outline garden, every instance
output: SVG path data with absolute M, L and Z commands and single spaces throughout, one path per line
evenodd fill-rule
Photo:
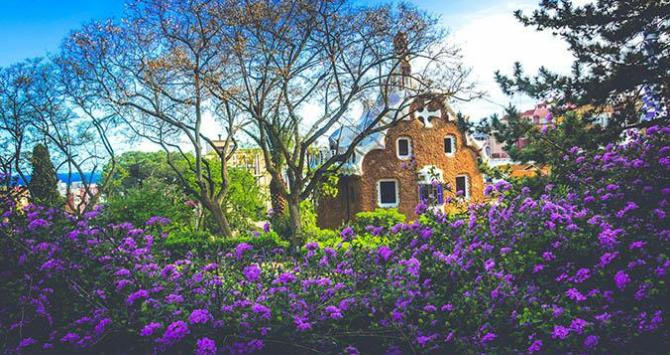
M 2 300 L 0 310 L 4 351 L 96 352 L 117 353 L 161 352 L 232 353 L 447 353 L 513 353 L 556 352 L 616 353 L 626 349 L 639 353 L 667 351 L 669 330 L 670 223 L 667 217 L 670 194 L 670 127 L 652 126 L 642 134 L 632 133 L 628 141 L 588 153 L 575 146 L 563 157 L 573 169 L 574 187 L 547 185 L 538 193 L 502 180 L 486 190 L 493 203 L 473 205 L 461 213 L 449 215 L 424 210 L 420 220 L 354 232 L 353 227 L 342 228 L 337 245 L 327 246 L 309 240 L 297 254 L 279 245 L 242 242 L 230 246 L 176 253 L 165 243 L 171 220 L 156 215 L 139 224 L 104 221 L 105 207 L 93 210 L 78 221 L 62 211 L 31 204 L 20 208 L 8 194 L 2 197 Z M 383 235 L 384 244 L 355 243 L 369 234 Z M 261 239 L 274 232 L 268 229 L 254 238 Z
M 556 73 L 543 66 L 532 76 L 517 62 L 510 73 L 491 73 L 510 102 L 522 96 L 546 109 L 546 118 L 507 106 L 502 115 L 474 118 L 451 109 L 464 102 L 494 102 L 470 80 L 471 71 L 439 17 L 407 3 L 312 0 L 233 1 L 223 0 L 127 0 L 119 17 L 90 21 L 70 31 L 53 54 L 0 67 L 0 352 L 8 354 L 54 353 L 149 354 L 165 353 L 226 354 L 666 354 L 670 348 L 670 80 L 670 4 L 664 0 L 541 1 L 534 12 L 514 11 L 519 23 L 562 39 L 574 61 L 571 72 Z M 379 137 L 420 111 L 424 130 L 446 124 L 460 135 L 440 136 L 435 154 L 472 153 L 471 175 L 451 170 L 456 189 L 436 177 L 410 189 L 385 175 L 387 194 L 378 185 L 378 201 L 360 201 L 342 177 L 361 177 L 362 145 L 379 151 Z M 322 229 L 323 201 L 346 197 L 346 219 L 335 229 Z M 410 144 L 425 144 L 418 136 L 405 146 L 407 162 L 384 161 L 379 170 L 400 170 L 411 179 L 421 174 Z M 414 205 L 385 209 L 418 192 L 415 215 L 402 215 Z M 427 98 L 445 105 L 442 116 L 431 116 Z M 355 126 L 350 115 L 365 112 Z

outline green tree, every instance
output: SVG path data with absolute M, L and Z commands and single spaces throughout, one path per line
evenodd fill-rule
M 539 129 L 512 107 L 506 110 L 504 120 L 496 115 L 489 117 L 479 129 L 493 135 L 504 144 L 512 159 L 524 162 L 531 161 L 552 166 L 552 176 L 560 177 L 571 172 L 563 168 L 563 157 L 570 148 L 577 146 L 587 149 L 593 149 L 621 139 L 623 130 L 668 121 L 668 113 L 661 110 L 646 115 L 652 100 L 658 108 L 667 107 L 670 94 L 670 1 L 628 0 L 600 0 L 580 6 L 569 0 L 543 0 L 532 14 L 525 14 L 519 10 L 514 13 L 517 19 L 526 26 L 535 28 L 539 31 L 548 31 L 566 41 L 575 60 L 572 73 L 568 75 L 560 75 L 542 67 L 537 75 L 527 76 L 519 62 L 515 64 L 512 76 L 506 76 L 497 71 L 494 76 L 502 89 L 507 95 L 522 94 L 551 105 L 553 120 L 548 130 Z M 519 147 L 516 143 L 522 139 L 526 143 Z
M 160 215 L 180 222 L 184 228 L 199 230 L 205 229 L 213 233 L 218 232 L 218 225 L 207 208 L 203 208 L 194 195 L 195 187 L 197 183 L 195 175 L 189 167 L 196 158 L 186 153 L 183 157 L 173 159 L 170 166 L 166 152 L 140 152 L 132 151 L 121 154 L 116 160 L 114 172 L 108 167 L 103 168 L 104 174 L 112 174 L 106 193 L 108 200 L 108 209 L 113 209 L 121 215 L 126 212 L 134 216 L 125 219 L 141 222 L 154 215 Z M 264 209 L 263 197 L 253 175 L 242 168 L 229 167 L 228 171 L 230 183 L 228 192 L 221 207 L 232 228 L 241 233 L 251 227 L 251 222 L 260 218 Z M 221 161 L 214 156 L 204 160 L 210 178 L 213 182 L 213 186 L 218 186 L 221 178 Z
M 48 148 L 42 144 L 37 144 L 33 149 L 31 160 L 32 170 L 31 178 L 27 186 L 30 192 L 33 202 L 43 205 L 54 207 L 60 205 L 63 201 L 58 191 L 58 183 L 55 169 L 51 161 Z

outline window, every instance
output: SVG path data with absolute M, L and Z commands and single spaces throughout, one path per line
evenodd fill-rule
M 419 184 L 419 194 L 420 200 L 432 206 L 444 204 L 443 189 L 442 183 L 438 183 L 432 184 Z
M 453 155 L 455 153 L 456 149 L 456 138 L 453 136 L 446 136 L 444 139 L 444 150 L 445 154 L 449 155 Z
M 397 180 L 380 180 L 378 183 L 378 205 L 383 208 L 390 207 L 397 207 L 399 202 Z
M 462 197 L 469 199 L 470 196 L 469 185 L 468 177 L 464 175 L 460 176 L 456 176 L 456 190 L 457 196 Z
M 402 138 L 398 138 L 396 143 L 397 149 L 397 155 L 399 159 L 409 159 L 411 155 L 411 142 L 409 138 L 405 137 L 400 137 Z

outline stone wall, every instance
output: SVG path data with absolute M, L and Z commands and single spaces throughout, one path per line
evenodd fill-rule
M 319 223 L 322 227 L 337 228 L 360 211 L 371 211 L 377 208 L 377 181 L 384 179 L 394 179 L 398 181 L 399 197 L 398 210 L 411 220 L 416 218 L 415 208 L 419 201 L 419 187 L 417 170 L 424 166 L 433 165 L 443 171 L 443 180 L 451 186 L 454 192 L 445 191 L 445 196 L 454 196 L 456 184 L 456 175 L 467 175 L 469 179 L 471 201 L 481 201 L 483 197 L 483 178 L 477 164 L 477 149 L 467 145 L 465 135 L 461 132 L 447 109 L 442 106 L 441 117 L 432 119 L 433 128 L 428 128 L 413 115 L 411 119 L 401 121 L 387 131 L 385 142 L 385 149 L 372 150 L 365 155 L 362 165 L 362 176 L 342 179 L 338 198 L 320 201 L 318 208 Z M 396 142 L 399 137 L 410 137 L 414 161 L 399 159 L 396 153 Z M 452 157 L 444 152 L 444 138 L 447 134 L 456 137 L 456 150 Z M 417 101 L 410 110 L 413 112 L 423 109 L 423 102 Z M 438 108 L 439 103 L 431 102 L 428 108 L 434 110 Z M 356 193 L 341 194 L 347 189 Z

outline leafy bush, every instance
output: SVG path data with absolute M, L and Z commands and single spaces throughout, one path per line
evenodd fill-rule
M 195 217 L 194 209 L 187 205 L 187 198 L 178 187 L 160 182 L 153 179 L 149 179 L 142 185 L 129 188 L 122 194 L 113 194 L 106 200 L 103 215 L 105 219 L 111 222 L 123 220 L 137 225 L 141 225 L 153 216 L 165 216 L 169 218 L 174 226 L 178 228 L 192 228 Z
M 389 209 L 382 209 L 378 208 L 373 211 L 367 212 L 358 212 L 355 216 L 352 226 L 357 233 L 364 233 L 368 226 L 382 227 L 388 230 L 397 224 L 405 222 L 406 216 L 402 214 L 396 209 L 393 208 Z
M 252 246 L 257 250 L 262 250 L 269 251 L 276 248 L 288 249 L 289 243 L 283 240 L 273 231 L 256 235 L 248 235 L 226 238 L 211 235 L 207 232 L 173 231 L 160 245 L 176 255 L 185 256 L 188 252 L 192 252 L 202 255 L 213 255 L 220 251 L 226 252 L 232 250 L 241 243 L 246 243 Z
M 612 145 L 592 154 L 572 148 L 564 160 L 574 162 L 575 189 L 555 195 L 550 184 L 538 199 L 525 190 L 517 193 L 504 180 L 488 191 L 494 202 L 474 205 L 457 216 L 427 213 L 424 220 L 380 230 L 390 244 L 370 249 L 356 247 L 358 237 L 350 227 L 341 232 L 342 240 L 352 244 L 352 248 L 332 249 L 310 241 L 298 255 L 290 255 L 278 248 L 269 253 L 245 241 L 207 257 L 199 253 L 165 253 L 159 246 L 166 237 L 165 219 L 153 217 L 140 228 L 129 223 L 101 224 L 96 210 L 77 221 L 59 211 L 31 205 L 21 208 L 10 199 L 2 201 L 0 269 L 2 273 L 0 288 L 0 339 L 3 352 L 178 353 L 251 353 L 255 352 L 394 353 L 665 353 L 670 346 L 670 328 L 667 323 L 670 294 L 670 128 L 651 127 L 644 137 L 633 136 L 626 145 Z

